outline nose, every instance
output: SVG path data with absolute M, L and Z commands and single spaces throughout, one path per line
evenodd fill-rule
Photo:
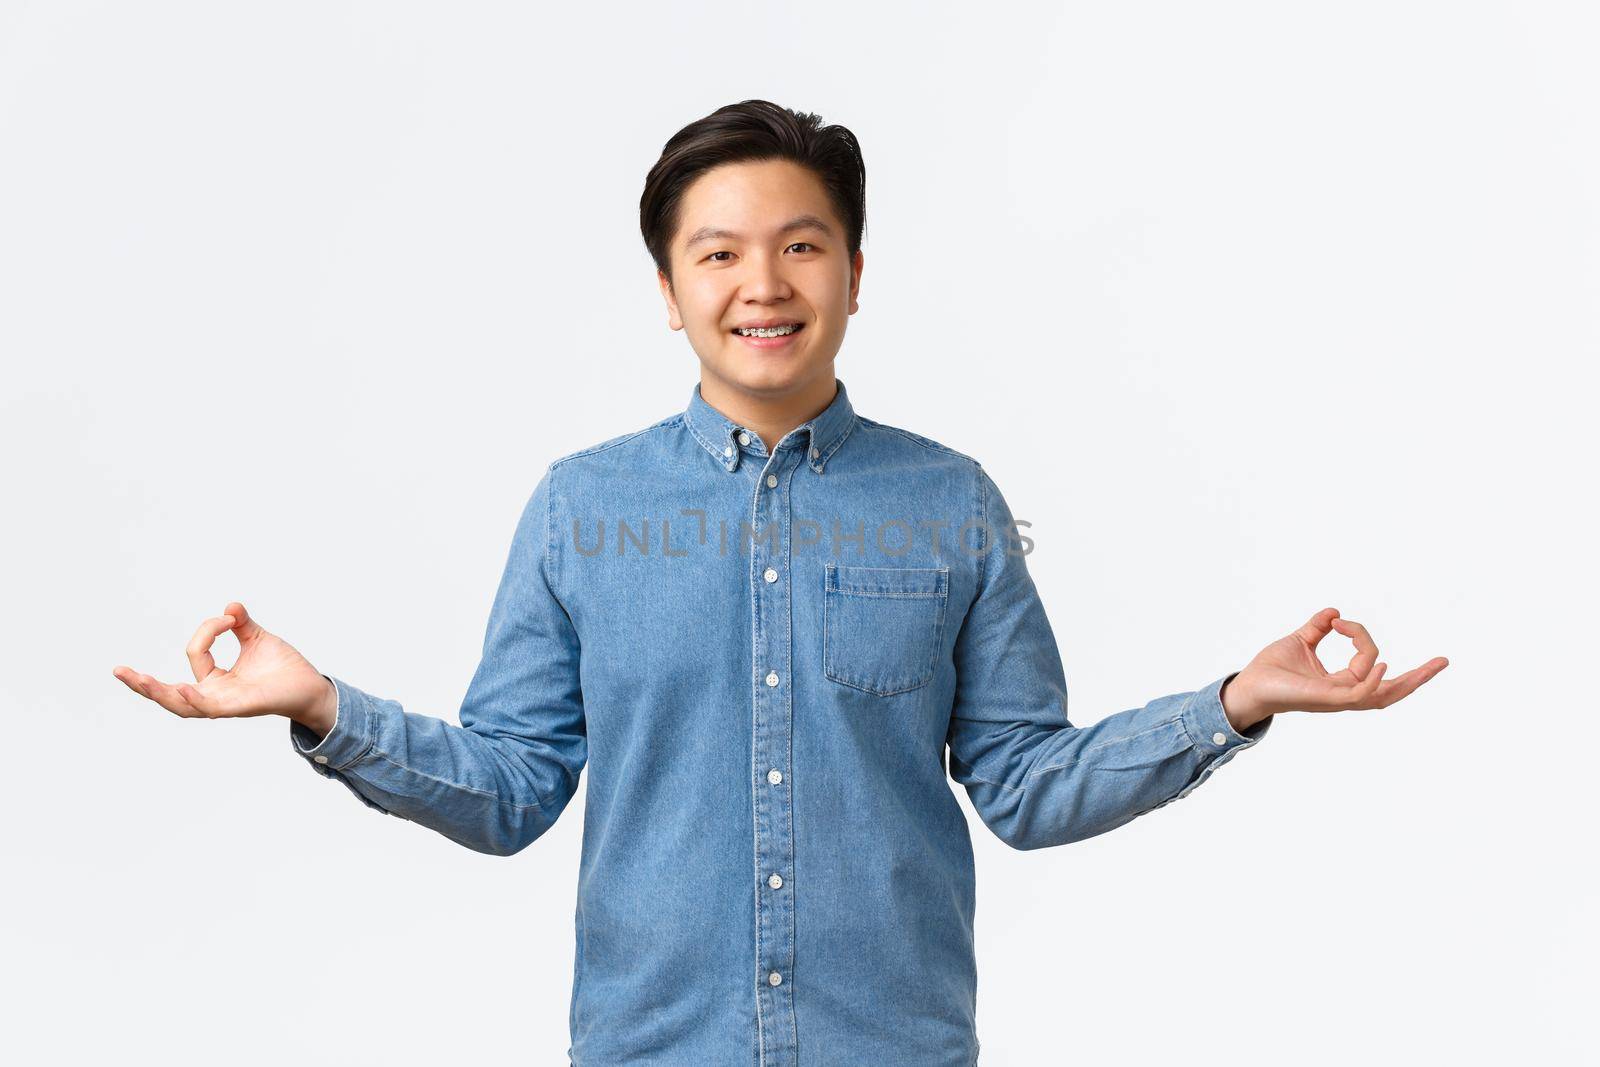
M 761 254 L 753 254 L 745 260 L 747 269 L 741 285 L 741 297 L 747 301 L 764 304 L 787 300 L 792 295 L 784 275 L 781 259 Z

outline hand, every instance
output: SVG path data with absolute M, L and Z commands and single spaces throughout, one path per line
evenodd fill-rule
M 128 687 L 182 717 L 224 718 L 279 714 L 304 724 L 323 736 L 333 727 L 337 699 L 332 684 L 291 645 L 265 630 L 249 616 L 243 605 L 236 601 L 228 604 L 223 615 L 204 620 L 185 649 L 197 684 L 169 685 L 125 666 L 117 666 L 112 673 Z M 210 649 L 216 637 L 231 630 L 240 644 L 239 656 L 231 669 L 216 667 Z
M 1446 657 L 1435 657 L 1423 665 L 1391 680 L 1382 680 L 1388 665 L 1376 662 L 1378 650 L 1364 625 L 1338 617 L 1337 608 L 1324 608 L 1297 631 L 1269 645 L 1223 688 L 1222 699 L 1230 723 L 1241 731 L 1278 712 L 1294 710 L 1317 712 L 1384 708 L 1405 697 L 1449 665 Z M 1316 653 L 1317 644 L 1334 629 L 1353 640 L 1357 651 L 1346 668 L 1331 675 L 1324 669 Z

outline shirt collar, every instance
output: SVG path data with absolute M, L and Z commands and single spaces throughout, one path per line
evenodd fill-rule
M 759 436 L 748 428 L 732 421 L 704 400 L 698 381 L 693 388 L 685 414 L 686 425 L 704 448 L 727 472 L 736 470 L 744 452 L 765 456 Z M 843 381 L 835 376 L 836 394 L 825 410 L 787 434 L 781 448 L 805 447 L 809 466 L 820 475 L 828 459 L 842 444 L 854 427 L 856 417 Z M 748 435 L 748 443 L 741 443 L 737 437 L 742 431 Z

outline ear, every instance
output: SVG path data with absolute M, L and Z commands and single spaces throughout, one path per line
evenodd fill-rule
M 682 330 L 684 326 L 673 292 L 671 283 L 666 274 L 658 268 L 658 285 L 667 306 L 669 318 L 669 327 L 673 330 Z
M 851 269 L 852 275 L 849 294 L 849 303 L 848 314 L 855 314 L 859 307 L 857 298 L 859 292 L 861 276 L 864 264 L 864 256 L 862 251 L 858 250 L 852 260 Z

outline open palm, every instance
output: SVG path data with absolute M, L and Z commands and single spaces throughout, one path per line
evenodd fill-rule
M 1229 685 L 1228 700 L 1250 705 L 1252 719 L 1290 710 L 1319 712 L 1383 708 L 1405 697 L 1448 665 L 1448 659 L 1439 656 L 1393 679 L 1383 680 L 1387 664 L 1377 662 L 1378 648 L 1363 624 L 1340 618 L 1336 608 L 1326 608 L 1316 613 L 1305 625 L 1263 649 Z M 1323 666 L 1316 653 L 1317 644 L 1334 629 L 1352 640 L 1357 650 L 1346 668 L 1330 673 Z
M 114 667 L 113 674 L 130 688 L 180 716 L 216 718 L 277 714 L 301 720 L 322 702 L 330 689 L 328 681 L 290 644 L 256 624 L 240 602 L 229 602 L 223 615 L 204 620 L 185 649 L 195 678 L 195 683 L 168 684 L 125 666 Z M 218 635 L 231 630 L 239 642 L 240 652 L 232 668 L 217 667 L 210 650 Z

